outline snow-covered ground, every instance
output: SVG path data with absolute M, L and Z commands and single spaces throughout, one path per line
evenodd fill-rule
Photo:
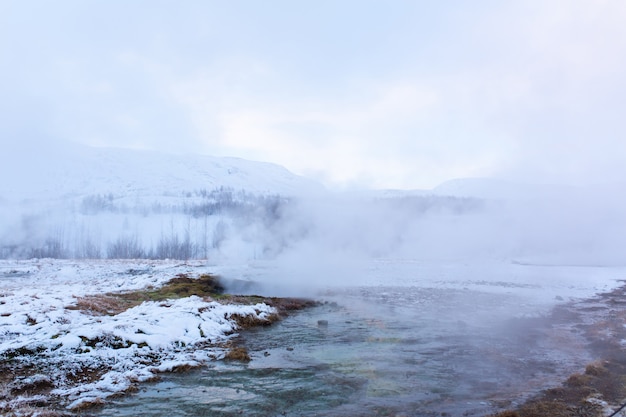
M 72 261 L 35 260 L 31 261 L 1 261 L 0 266 L 0 357 L 7 366 L 24 369 L 24 365 L 34 365 L 34 373 L 25 375 L 18 371 L 12 375 L 0 402 L 0 410 L 13 410 L 41 400 L 41 396 L 28 395 L 29 387 L 52 387 L 51 397 L 71 409 L 79 408 L 82 404 L 98 402 L 112 395 L 129 390 L 136 383 L 153 379 L 158 373 L 188 366 L 196 366 L 224 355 L 223 342 L 227 341 L 237 329 L 233 315 L 250 315 L 263 319 L 276 311 L 265 304 L 247 306 L 222 304 L 194 296 L 161 302 L 146 302 L 115 315 L 93 315 L 88 312 L 72 309 L 79 297 L 158 286 L 179 274 L 199 275 L 210 271 L 201 263 L 110 261 Z M 97 374 L 97 378 L 88 378 L 89 373 Z

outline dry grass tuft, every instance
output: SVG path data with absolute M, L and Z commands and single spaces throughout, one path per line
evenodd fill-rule
M 87 295 L 89 296 L 78 297 L 75 305 L 66 307 L 68 310 L 79 310 L 95 316 L 114 315 L 121 313 L 134 306 L 134 304 L 127 301 L 120 297 L 105 295 Z
M 234 361 L 247 362 L 251 361 L 251 359 L 246 349 L 242 347 L 234 347 L 229 350 L 229 352 L 225 355 L 225 359 Z
M 101 406 L 105 404 L 105 402 L 102 398 L 98 397 L 95 398 L 83 401 L 71 408 L 71 411 L 78 412 L 76 411 L 81 411 L 98 406 Z
M 600 376 L 607 373 L 608 371 L 606 367 L 603 364 L 599 363 L 593 363 L 588 365 L 587 364 L 585 371 L 585 375 L 598 376 Z
M 574 388 L 578 388 L 580 389 L 588 386 L 592 379 L 593 379 L 592 376 L 588 375 L 580 374 L 574 374 L 569 377 L 565 383 L 566 386 Z
M 291 312 L 301 310 L 319 305 L 319 302 L 311 299 L 293 298 L 266 297 L 251 295 L 246 296 L 234 295 L 222 295 L 217 301 L 224 303 L 229 303 L 245 305 L 251 305 L 261 303 L 271 306 L 277 310 L 280 316 L 286 316 Z
M 265 318 L 261 318 L 252 314 L 246 315 L 236 313 L 230 315 L 228 319 L 234 320 L 237 325 L 240 329 L 247 329 L 255 327 L 264 326 L 268 326 L 279 320 L 281 318 L 276 314 L 269 315 Z
M 180 364 L 182 365 L 177 365 L 172 368 L 169 372 L 174 373 L 184 373 L 188 372 L 197 367 L 190 364 Z

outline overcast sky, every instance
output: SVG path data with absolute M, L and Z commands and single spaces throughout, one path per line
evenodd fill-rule
M 262 1 L 0 0 L 0 141 L 7 146 L 14 143 L 65 140 L 92 145 L 139 148 L 233 156 L 278 163 L 295 172 L 330 183 L 385 188 L 429 188 L 451 178 L 489 176 L 534 182 L 588 183 L 626 180 L 626 3 L 622 0 L 427 1 L 369 0 Z

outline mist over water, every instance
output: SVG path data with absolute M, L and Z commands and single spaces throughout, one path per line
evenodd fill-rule
M 539 390 L 560 383 L 561 376 L 576 370 L 591 357 L 581 346 L 581 336 L 548 321 L 519 319 L 519 315 L 534 311 L 515 294 L 497 295 L 471 291 L 379 286 L 375 287 L 356 287 L 325 295 L 327 303 L 290 316 L 270 328 L 256 328 L 238 337 L 238 343 L 247 348 L 252 358 L 250 363 L 219 362 L 187 375 L 166 375 L 160 382 L 142 387 L 137 394 L 118 400 L 103 408 L 97 415 L 171 415 L 180 416 L 204 414 L 217 416 L 248 415 L 314 415 L 327 414 L 341 416 L 409 415 L 414 416 L 468 415 L 481 416 L 491 413 L 514 401 L 519 401 Z M 518 319 L 512 317 L 512 306 L 516 306 Z
M 268 171 L 266 181 L 293 181 L 292 189 L 276 189 L 254 184 L 260 180 L 245 173 L 246 166 L 216 168 L 206 167 L 203 175 L 180 170 L 177 159 L 131 151 L 114 153 L 104 150 L 60 147 L 45 161 L 39 153 L 29 153 L 25 147 L 18 147 L 11 158 L 5 155 L 2 175 L 8 179 L 0 189 L 0 256 L 7 258 L 49 257 L 88 258 L 114 257 L 203 258 L 220 262 L 276 261 L 292 279 L 296 274 L 306 281 L 352 268 L 362 260 L 388 258 L 452 261 L 466 259 L 479 259 L 571 265 L 621 265 L 625 262 L 626 222 L 622 215 L 626 205 L 619 196 L 619 187 L 544 187 L 484 180 L 458 181 L 427 192 L 359 192 L 306 191 L 305 181 L 278 178 L 275 172 Z M 228 179 L 240 177 L 252 190 L 245 190 L 236 186 L 215 186 L 215 175 L 224 173 Z M 96 171 L 90 169 L 93 160 L 100 161 Z M 113 162 L 121 155 L 125 165 Z M 163 172 L 158 178 L 153 165 Z M 199 162 L 188 156 L 192 165 Z M 155 174 L 141 176 L 146 170 Z M 19 155 L 28 157 L 17 162 Z

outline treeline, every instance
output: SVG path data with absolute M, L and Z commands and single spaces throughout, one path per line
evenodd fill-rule
M 241 216 L 265 216 L 276 219 L 281 205 L 288 202 L 288 198 L 278 195 L 258 195 L 241 190 L 237 191 L 231 188 L 221 187 L 212 190 L 202 189 L 191 192 L 169 193 L 164 193 L 158 201 L 142 203 L 134 202 L 130 204 L 123 199 L 112 194 L 98 194 L 86 196 L 81 200 L 79 208 L 80 213 L 86 215 L 96 215 L 104 213 L 153 215 L 158 214 L 186 214 L 195 217 L 210 216 L 224 214 Z M 173 199 L 174 203 L 167 203 Z
M 124 232 L 103 244 L 98 240 L 86 235 L 82 238 L 72 238 L 70 233 L 56 231 L 39 243 L 32 241 L 28 241 L 21 244 L 0 245 L 0 259 L 20 259 L 43 258 L 68 259 L 174 259 L 182 260 L 209 258 L 213 252 L 219 250 L 228 233 L 230 228 L 225 221 L 220 220 L 209 230 L 201 231 L 188 229 L 183 231 L 173 230 L 168 233 L 162 233 L 154 243 L 148 239 L 142 238 L 141 233 L 128 233 Z
M 241 238 L 245 230 L 251 228 L 261 229 L 256 236 L 248 236 L 247 239 L 254 239 L 263 234 L 272 234 L 267 229 L 279 221 L 285 206 L 290 203 L 290 199 L 277 195 L 258 195 L 222 187 L 216 189 L 163 195 L 159 201 L 148 203 L 146 197 L 131 204 L 126 199 L 109 194 L 97 194 L 84 197 L 76 204 L 68 203 L 72 210 L 57 208 L 54 214 L 49 213 L 50 209 L 40 209 L 38 214 L 29 213 L 22 216 L 21 233 L 22 237 L 0 242 L 0 259 L 42 258 L 103 259 L 204 259 L 220 249 L 224 241 L 229 238 Z
M 57 238 L 49 238 L 39 247 L 30 249 L 25 256 L 14 252 L 19 248 L 5 248 L 5 257 L 19 256 L 16 257 L 35 258 L 80 259 L 174 259 L 185 260 L 197 258 L 205 258 L 206 250 L 190 239 L 189 234 L 181 239 L 177 234 L 172 236 L 162 238 L 154 247 L 146 248 L 137 235 L 121 236 L 106 245 L 104 249 L 99 245 L 92 242 L 84 242 L 78 245 L 69 245 Z
M 0 259 L 44 258 L 93 259 L 205 259 L 228 252 L 243 256 L 272 256 L 307 239 L 316 239 L 316 244 L 325 247 L 337 246 L 379 254 L 392 252 L 400 245 L 409 245 L 416 239 L 425 241 L 434 229 L 423 222 L 438 218 L 433 225 L 449 225 L 451 219 L 485 209 L 485 202 L 480 199 L 433 196 L 415 196 L 345 200 L 341 198 L 312 201 L 295 200 L 277 195 L 258 195 L 226 188 L 161 195 L 157 201 L 146 196 L 132 200 L 109 194 L 90 195 L 53 209 L 40 208 L 22 215 L 21 224 L 15 221 L 10 233 L 0 230 Z

